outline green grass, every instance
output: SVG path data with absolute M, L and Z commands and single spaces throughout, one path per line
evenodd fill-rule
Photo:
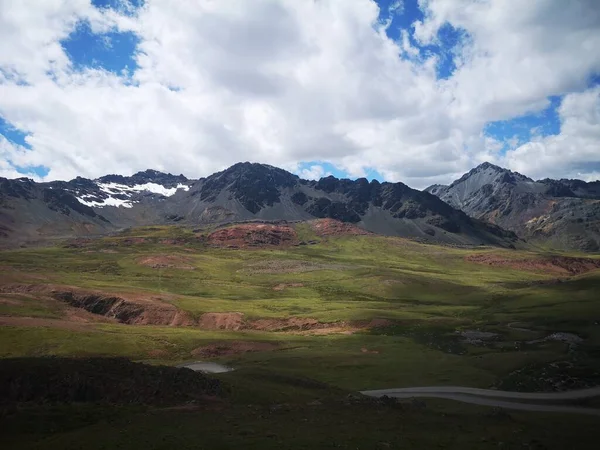
M 370 402 L 351 403 L 340 400 L 323 399 L 318 389 L 312 389 L 313 398 L 320 398 L 319 405 L 309 402 L 258 404 L 218 404 L 192 411 L 186 410 L 118 408 L 60 407 L 48 408 L 44 411 L 25 410 L 5 418 L 7 448 L 22 449 L 99 449 L 116 448 L 139 449 L 316 449 L 331 448 L 354 449 L 397 449 L 450 448 L 471 450 L 478 449 L 596 449 L 598 435 L 597 418 L 583 416 L 567 421 L 560 415 L 523 413 L 491 414 L 489 409 L 440 401 L 428 401 L 425 409 L 414 407 L 409 401 L 396 406 Z M 270 383 L 275 390 L 278 383 Z
M 494 297 L 505 296 L 513 291 L 506 284 L 541 280 L 547 277 L 539 273 L 488 267 L 467 262 L 463 259 L 470 251 L 423 245 L 399 239 L 370 237 L 329 238 L 319 244 L 282 250 L 261 250 L 239 251 L 205 248 L 191 248 L 145 244 L 116 248 L 117 253 L 103 253 L 92 250 L 88 254 L 76 249 L 61 248 L 7 252 L 1 255 L 3 262 L 22 272 L 41 272 L 53 282 L 111 291 L 143 291 L 156 294 L 165 293 L 177 295 L 176 306 L 193 313 L 215 311 L 238 311 L 254 317 L 310 316 L 324 321 L 347 320 L 374 317 L 415 318 L 468 315 L 490 304 Z M 180 255 L 191 260 L 195 270 L 157 269 L 141 266 L 138 262 L 141 257 L 157 254 Z M 314 270 L 297 272 L 267 273 L 252 269 L 266 262 L 286 264 L 295 263 L 315 266 Z M 274 286 L 288 282 L 303 283 L 304 287 L 273 291 Z
M 59 318 L 63 317 L 63 306 L 55 303 L 41 300 L 37 298 L 25 295 L 16 295 L 0 294 L 0 316 L 16 316 L 42 318 Z
M 564 448 L 573 436 L 593 434 L 587 418 L 511 413 L 511 421 L 489 416 L 489 410 L 436 401 L 425 411 L 379 405 L 345 405 L 341 399 L 355 390 L 424 385 L 508 386 L 516 389 L 537 388 L 535 381 L 551 362 L 566 361 L 573 365 L 569 373 L 593 380 L 600 367 L 600 301 L 600 271 L 567 278 L 563 283 L 548 283 L 555 275 L 472 263 L 465 258 L 476 253 L 490 253 L 506 259 L 541 258 L 547 253 L 483 248 L 465 249 L 419 244 L 408 240 L 378 236 L 316 237 L 308 225 L 298 224 L 299 239 L 319 243 L 291 248 L 234 250 L 207 247 L 197 238 L 200 233 L 181 227 L 144 227 L 92 242 L 85 248 L 24 249 L 0 252 L 0 263 L 6 283 L 67 285 L 124 295 L 131 294 L 159 297 L 196 317 L 206 312 L 242 312 L 248 319 L 306 317 L 325 322 L 350 322 L 384 318 L 394 320 L 394 326 L 347 335 L 307 335 L 253 331 L 215 331 L 192 328 L 98 324 L 80 328 L 4 326 L 0 328 L 0 357 L 35 356 L 122 356 L 138 361 L 172 365 L 196 359 L 193 349 L 227 341 L 276 341 L 278 350 L 221 356 L 214 359 L 238 369 L 219 376 L 233 386 L 232 397 L 215 411 L 114 411 L 114 416 L 79 405 L 73 409 L 29 410 L 4 418 L 13 429 L 11 444 L 27 448 L 71 448 L 84 441 L 87 448 L 112 448 L 118 443 L 125 448 L 192 448 L 195 444 L 200 448 L 287 448 L 281 442 L 295 444 L 289 448 L 377 448 L 434 448 L 441 445 L 459 448 L 499 448 L 499 441 L 511 448 Z M 12 302 L 0 303 L 0 316 L 63 318 L 64 304 L 27 294 Z M 182 256 L 195 270 L 155 269 L 138 264 L 141 258 L 158 255 Z M 562 342 L 526 343 L 557 331 L 576 333 L 586 340 L 575 352 Z M 463 343 L 456 331 L 477 330 L 498 333 L 497 339 L 482 346 Z M 57 426 L 27 438 L 23 426 L 38 414 Z M 267 409 L 274 404 L 292 405 L 278 414 Z M 272 289 L 287 282 L 303 284 L 281 290 Z M 307 403 L 317 398 L 323 402 L 322 407 L 307 407 Z M 507 325 L 515 322 L 530 332 L 511 329 Z M 90 419 L 74 420 L 72 414 L 82 414 Z M 164 241 L 178 239 L 177 245 Z

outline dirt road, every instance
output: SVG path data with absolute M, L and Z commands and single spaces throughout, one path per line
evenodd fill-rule
M 600 396 L 600 387 L 581 390 L 552 393 L 528 393 L 490 390 L 465 387 L 447 386 L 432 386 L 428 387 L 419 387 L 361 391 L 365 395 L 375 397 L 413 398 L 415 397 L 448 399 L 473 404 L 498 407 L 508 409 L 534 411 L 571 413 L 596 415 L 600 416 L 600 409 L 595 409 L 577 406 L 550 404 L 550 402 L 561 402 L 586 399 Z M 529 403 L 533 400 L 537 403 Z

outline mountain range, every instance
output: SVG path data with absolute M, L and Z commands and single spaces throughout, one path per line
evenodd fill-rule
M 547 179 L 536 181 L 521 174 L 487 163 L 483 163 L 449 185 L 435 185 L 428 187 L 425 191 L 434 194 L 448 204 L 465 212 L 471 217 L 492 223 L 511 231 L 530 242 L 555 249 L 594 252 L 600 251 L 600 181 L 591 182 L 563 179 L 559 180 Z
M 214 226 L 243 221 L 303 221 L 319 218 L 329 218 L 351 223 L 372 232 L 457 245 L 478 245 L 485 244 L 511 247 L 522 244 L 514 233 L 468 215 L 429 193 L 413 189 L 402 183 L 382 183 L 361 178 L 356 180 L 340 179 L 331 176 L 315 181 L 306 180 L 279 168 L 257 163 L 240 163 L 206 178 L 194 179 L 148 170 L 131 176 L 107 175 L 94 180 L 78 177 L 70 181 L 36 182 L 28 178 L 10 179 L 0 178 L 0 244 L 6 247 L 34 245 L 44 241 L 107 234 L 128 227 L 147 225 L 177 224 L 197 227 Z
M 36 182 L 27 178 L 12 179 L 0 178 L 0 246 L 9 247 L 33 245 L 50 240 L 103 235 L 133 226 L 176 224 L 196 227 L 215 226 L 244 221 L 303 221 L 319 218 L 329 218 L 354 224 L 371 232 L 456 245 L 492 245 L 511 247 L 526 245 L 524 241 L 557 249 L 595 252 L 600 250 L 600 182 L 587 183 L 579 180 L 533 180 L 521 174 L 487 163 L 481 164 L 448 186 L 434 185 L 423 191 L 413 189 L 402 183 L 341 179 L 329 176 L 316 181 L 302 179 L 291 173 L 269 165 L 245 162 L 205 178 L 195 179 L 149 170 L 129 176 L 107 175 L 93 180 L 79 177 L 70 181 Z

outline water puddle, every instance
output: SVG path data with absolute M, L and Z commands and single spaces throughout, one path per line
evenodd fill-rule
M 196 371 L 204 373 L 223 373 L 233 371 L 234 369 L 217 363 L 211 362 L 203 362 L 197 361 L 199 362 L 193 362 L 180 365 L 177 367 L 185 367 L 190 369 Z

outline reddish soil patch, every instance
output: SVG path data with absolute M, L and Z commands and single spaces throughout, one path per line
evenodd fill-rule
M 367 235 L 372 234 L 370 232 L 351 224 L 342 222 L 334 219 L 317 219 L 309 222 L 314 232 L 319 236 L 346 235 Z
M 582 258 L 556 256 L 552 257 L 521 259 L 508 259 L 497 255 L 489 254 L 480 254 L 466 257 L 466 261 L 493 266 L 498 266 L 509 267 L 521 270 L 538 271 L 559 275 L 573 275 L 585 273 L 600 268 L 600 259 Z
M 339 328 L 345 324 L 341 323 L 322 323 L 315 319 L 309 318 L 292 317 L 287 319 L 258 319 L 248 324 L 248 327 L 253 329 L 267 331 L 304 331 L 320 329 L 324 329 Z
M 0 326 L 25 327 L 43 327 L 58 328 L 76 331 L 86 331 L 91 332 L 95 331 L 93 325 L 80 322 L 75 322 L 67 320 L 57 319 L 38 318 L 26 317 L 0 316 Z
M 291 227 L 286 225 L 262 224 L 246 224 L 238 225 L 218 230 L 210 234 L 207 239 L 209 245 L 218 247 L 239 248 L 257 247 L 286 246 L 298 244 L 296 231 Z
M 225 341 L 197 348 L 191 352 L 192 356 L 206 358 L 245 353 L 250 352 L 271 351 L 276 349 L 280 346 L 277 343 L 265 342 L 235 341 L 229 342 Z
M 383 328 L 392 326 L 395 323 L 392 321 L 387 319 L 383 319 L 377 318 L 376 319 L 372 319 L 366 326 L 366 328 Z
M 159 240 L 159 244 L 166 245 L 182 245 L 186 244 L 186 240 L 182 238 L 174 238 L 176 239 L 170 238 L 164 238 L 166 239 L 161 239 Z
M 22 305 L 23 301 L 14 298 L 10 298 L 7 296 L 0 295 L 0 304 L 7 305 L 11 305 L 15 306 Z
M 271 260 L 263 260 L 249 265 L 240 271 L 252 274 L 271 274 L 294 273 L 299 273 L 322 270 L 345 270 L 350 266 L 344 266 L 340 264 L 330 264 L 316 263 L 311 261 L 297 260 L 289 260 L 275 259 Z
M 147 242 L 145 238 L 125 238 L 120 241 L 120 244 L 129 246 L 130 245 L 143 244 Z
M 95 314 L 80 308 L 72 307 L 67 306 L 64 310 L 64 315 L 66 319 L 72 322 L 85 323 L 119 323 L 115 318 L 107 317 Z
M 201 316 L 198 324 L 200 328 L 209 329 L 217 329 L 238 330 L 242 328 L 244 324 L 243 319 L 243 314 L 238 312 L 232 312 L 230 313 L 206 313 Z
M 1 281 L 3 284 L 7 284 L 15 282 L 21 283 L 25 280 L 33 282 L 46 281 L 48 277 L 42 274 L 37 274 L 25 272 L 9 266 L 0 266 Z M 0 285 L 0 293 L 2 288 Z
M 293 317 L 285 319 L 275 318 L 267 318 L 251 320 L 245 320 L 243 314 L 238 312 L 231 313 L 206 313 L 201 316 L 198 326 L 204 329 L 213 329 L 242 330 L 247 329 L 274 332 L 298 332 L 312 334 L 321 334 L 344 333 L 356 331 L 360 329 L 381 327 L 390 325 L 392 323 L 384 319 L 377 319 L 370 321 L 346 323 L 347 322 L 330 322 L 324 323 L 312 318 Z
M 172 305 L 149 298 L 142 302 L 102 293 L 83 291 L 53 291 L 51 296 L 74 307 L 81 308 L 92 313 L 115 319 L 119 322 L 127 324 L 144 325 L 189 326 L 194 324 L 193 319 Z
M 7 284 L 0 287 L 0 292 L 4 293 L 15 294 L 43 293 L 47 293 L 52 287 L 51 285 L 41 284 Z
M 197 322 L 190 315 L 171 304 L 164 302 L 162 298 L 149 297 L 139 293 L 132 293 L 124 295 L 85 290 L 70 286 L 46 285 L 14 285 L 0 286 L 0 293 L 18 294 L 27 293 L 45 301 L 60 302 L 65 305 L 63 311 L 66 320 L 7 317 L 2 319 L 21 326 L 35 326 L 36 323 L 65 328 L 84 327 L 88 324 L 99 322 L 116 322 L 133 325 L 195 326 L 205 329 L 240 330 L 249 329 L 266 331 L 297 332 L 313 334 L 350 333 L 356 330 L 389 326 L 393 323 L 385 319 L 374 319 L 370 321 L 340 322 L 323 323 L 311 318 L 293 317 L 285 319 L 270 318 L 251 320 L 245 320 L 242 312 L 216 312 L 203 314 Z M 233 352 L 258 351 L 255 347 L 249 348 L 236 344 L 229 351 Z
M 169 356 L 169 352 L 165 350 L 161 349 L 153 349 L 148 352 L 148 356 L 151 358 L 155 358 L 157 359 L 164 358 Z
M 302 283 L 282 283 L 273 287 L 273 290 L 278 291 L 282 291 L 288 288 L 302 287 L 305 285 Z
M 190 258 L 181 256 L 173 255 L 155 255 L 137 259 L 139 264 L 157 269 L 164 268 L 170 268 L 186 270 L 193 270 L 196 268 L 190 264 L 191 260 Z
M 126 324 L 149 325 L 188 326 L 196 324 L 193 319 L 173 305 L 166 303 L 154 298 L 136 294 L 129 295 L 125 298 L 118 295 L 95 291 L 84 290 L 67 286 L 43 285 L 5 285 L 0 288 L 0 292 L 13 293 L 34 293 L 43 298 L 50 298 L 64 303 L 74 308 L 84 310 L 94 315 L 101 316 Z M 72 314 L 72 317 L 77 317 L 77 314 Z

